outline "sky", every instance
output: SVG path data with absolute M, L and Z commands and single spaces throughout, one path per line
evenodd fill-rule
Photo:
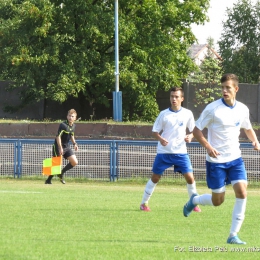
M 232 8 L 234 4 L 238 2 L 238 0 L 210 0 L 210 7 L 208 11 L 208 14 L 210 21 L 206 23 L 203 25 L 197 26 L 199 25 L 193 25 L 192 28 L 193 32 L 198 40 L 198 43 L 201 44 L 207 43 L 207 38 L 211 37 L 212 39 L 213 37 L 216 48 L 217 46 L 217 42 L 220 38 L 222 30 L 222 21 L 226 21 L 226 9 L 228 8 Z M 256 0 L 252 0 L 252 4 L 256 2 Z

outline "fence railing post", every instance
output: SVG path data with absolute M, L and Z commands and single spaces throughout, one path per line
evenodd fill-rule
M 114 181 L 114 176 L 113 178 L 114 172 L 113 174 L 114 170 L 114 141 L 110 143 L 110 181 Z
M 118 169 L 117 160 L 117 144 L 114 140 L 112 143 L 113 149 L 112 167 L 112 180 L 115 181 L 115 179 L 117 176 L 117 167 Z
M 21 161 L 22 155 L 21 157 L 22 149 L 21 142 L 18 138 L 16 148 L 17 149 L 17 153 L 16 162 L 17 166 L 16 168 L 17 172 L 15 172 L 15 176 L 14 177 L 18 176 L 16 177 L 20 178 L 21 176 L 22 160 Z

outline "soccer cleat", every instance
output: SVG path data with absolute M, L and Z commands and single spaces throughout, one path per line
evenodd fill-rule
M 48 180 L 48 178 L 45 182 L 45 184 L 52 184 L 51 180 Z
M 199 206 L 198 205 L 194 207 L 196 208 L 193 209 L 194 212 L 201 212 L 201 210 Z
M 60 175 L 57 175 L 59 179 L 62 184 L 66 184 L 65 180 L 63 179 L 62 174 L 58 174 Z
M 149 212 L 150 211 L 151 211 L 147 203 L 144 203 L 140 205 L 140 210 Z
M 230 244 L 246 244 L 246 242 L 240 240 L 238 236 L 232 236 L 234 237 L 230 237 L 227 239 L 227 243 Z
M 62 184 L 66 184 L 65 180 L 64 179 L 60 179 L 60 181 Z
M 197 206 L 193 204 L 192 201 L 195 196 L 198 196 L 198 194 L 193 194 L 190 198 L 188 202 L 184 205 L 183 209 L 183 213 L 185 217 L 188 217 L 193 210 L 193 209 Z

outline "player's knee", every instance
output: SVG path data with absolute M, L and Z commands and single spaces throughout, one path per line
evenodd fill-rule
M 215 206 L 219 206 L 224 202 L 218 201 L 213 201 L 213 205 Z
M 151 179 L 152 182 L 154 183 L 158 183 L 161 177 L 162 176 L 158 174 L 154 174 L 153 172 Z
M 78 163 L 77 159 L 76 161 L 71 162 L 71 164 L 74 168 Z
M 195 180 L 194 181 L 194 177 L 193 174 L 187 174 L 183 176 L 185 177 L 185 179 L 188 184 L 193 184 Z
M 224 201 L 224 197 L 222 198 L 223 197 L 219 198 L 215 199 L 217 198 L 213 199 L 212 198 L 212 202 L 214 206 L 220 206 Z
M 189 184 L 193 184 L 194 182 L 194 178 L 192 177 L 188 178 L 187 177 L 186 182 Z
M 245 190 L 240 190 L 242 191 L 237 191 L 236 194 L 236 198 L 238 198 L 245 199 L 247 196 L 247 191 Z

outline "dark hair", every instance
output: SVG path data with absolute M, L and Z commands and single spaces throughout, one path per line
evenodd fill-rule
M 220 81 L 222 82 L 220 83 L 223 83 L 227 81 L 232 80 L 237 87 L 239 83 L 239 81 L 238 76 L 234 74 L 230 73 L 226 73 L 228 74 L 225 74 L 222 76 Z
M 182 97 L 184 97 L 184 92 L 182 88 L 180 87 L 172 87 L 170 90 L 170 92 L 174 92 L 179 91 L 181 92 Z

